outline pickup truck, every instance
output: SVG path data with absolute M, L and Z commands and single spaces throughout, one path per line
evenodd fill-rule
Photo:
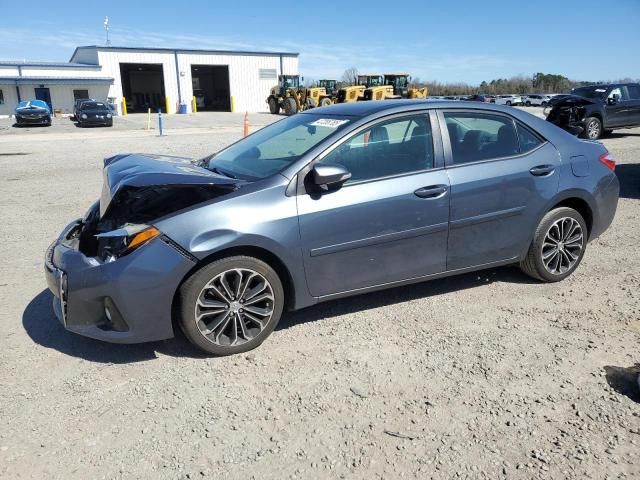
M 593 140 L 600 138 L 602 135 L 611 133 L 614 129 L 631 128 L 640 126 L 640 84 L 634 83 L 626 84 L 603 84 L 574 88 L 570 94 L 558 99 L 552 99 L 549 104 L 551 108 L 547 120 L 574 134 Z

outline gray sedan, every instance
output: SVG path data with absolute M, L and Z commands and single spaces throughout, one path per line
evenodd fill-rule
M 338 105 L 314 109 L 279 121 L 207 158 L 196 160 L 157 155 L 119 155 L 105 160 L 102 195 L 83 217 L 70 223 L 46 252 L 46 276 L 54 297 L 54 310 L 68 331 L 111 342 L 132 343 L 171 338 L 177 324 L 194 344 L 216 356 L 243 352 L 260 345 L 276 326 L 285 310 L 301 309 L 326 300 L 508 264 L 519 264 L 527 275 L 544 282 L 560 281 L 574 272 L 582 260 L 589 241 L 599 236 L 613 221 L 619 189 L 614 160 L 601 143 L 579 140 L 555 126 L 520 110 L 480 103 L 392 100 Z

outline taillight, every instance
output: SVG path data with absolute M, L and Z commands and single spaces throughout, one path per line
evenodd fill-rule
M 603 154 L 599 157 L 599 161 L 612 171 L 615 171 L 615 164 L 616 166 L 615 160 L 612 154 L 608 152 L 604 154 Z

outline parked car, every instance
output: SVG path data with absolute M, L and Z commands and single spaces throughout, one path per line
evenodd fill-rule
M 546 107 L 550 101 L 551 97 L 547 95 L 534 94 L 530 94 L 523 98 L 525 106 L 529 107 L 530 106 L 539 106 Z
M 107 103 L 95 101 L 87 101 L 82 102 L 76 115 L 76 119 L 79 127 L 94 126 L 113 126 L 113 116 L 111 107 Z
M 478 102 L 487 103 L 491 103 L 489 99 L 485 96 L 481 94 L 475 94 L 466 98 L 467 101 Z
M 495 101 L 496 104 L 501 105 L 506 105 L 511 106 L 522 105 L 523 103 L 522 97 L 518 95 L 497 95 Z
M 38 125 L 51 126 L 51 112 L 47 103 L 41 100 L 20 101 L 15 109 L 15 120 L 17 126 L 30 125 Z
M 81 99 L 76 99 L 74 103 L 74 109 L 73 113 L 74 119 L 76 119 L 77 120 L 79 112 L 81 105 L 85 102 L 93 102 L 97 101 L 97 100 L 89 98 L 83 98 Z
M 593 140 L 600 138 L 604 133 L 611 133 L 614 129 L 640 127 L 640 84 L 634 83 L 627 84 L 605 84 L 574 88 L 570 95 L 550 101 L 551 109 L 547 116 L 547 120 L 574 134 Z
M 241 353 L 257 346 L 273 331 L 285 310 L 297 310 L 326 300 L 508 264 L 519 264 L 524 272 L 542 282 L 557 282 L 572 274 L 580 264 L 589 241 L 598 237 L 613 221 L 619 190 L 613 157 L 601 143 L 580 141 L 552 124 L 522 111 L 483 103 L 467 104 L 421 100 L 391 100 L 383 102 L 361 102 L 317 108 L 278 121 L 200 161 L 161 155 L 123 154 L 105 159 L 102 195 L 83 217 L 67 225 L 45 253 L 45 270 L 57 317 L 68 330 L 97 339 L 125 343 L 161 340 L 174 336 L 173 318 L 193 344 L 214 355 Z

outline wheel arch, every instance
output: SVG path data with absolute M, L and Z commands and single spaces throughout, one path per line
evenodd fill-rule
M 556 196 L 548 202 L 546 206 L 540 211 L 530 238 L 521 254 L 521 258 L 525 258 L 534 236 L 535 230 L 546 214 L 555 209 L 561 207 L 568 207 L 574 209 L 584 218 L 587 225 L 587 229 L 588 239 L 590 239 L 593 228 L 595 211 L 592 200 L 588 192 L 580 190 L 568 190 Z
M 538 224 L 548 212 L 556 208 L 563 207 L 569 207 L 581 214 L 587 224 L 588 234 L 590 239 L 593 228 L 596 214 L 595 201 L 589 192 L 581 189 L 570 189 L 560 193 L 552 199 L 541 213 L 538 219 Z
M 179 295 L 180 289 L 186 280 L 192 276 L 197 271 L 203 267 L 215 261 L 226 257 L 243 255 L 255 258 L 266 263 L 276 272 L 282 283 L 285 295 L 285 302 L 284 309 L 289 310 L 295 309 L 296 301 L 296 292 L 295 283 L 290 270 L 282 259 L 277 255 L 265 248 L 251 245 L 236 245 L 213 252 L 199 260 L 184 276 L 175 290 L 172 301 L 172 321 L 174 332 L 179 330 L 178 322 L 179 308 Z

